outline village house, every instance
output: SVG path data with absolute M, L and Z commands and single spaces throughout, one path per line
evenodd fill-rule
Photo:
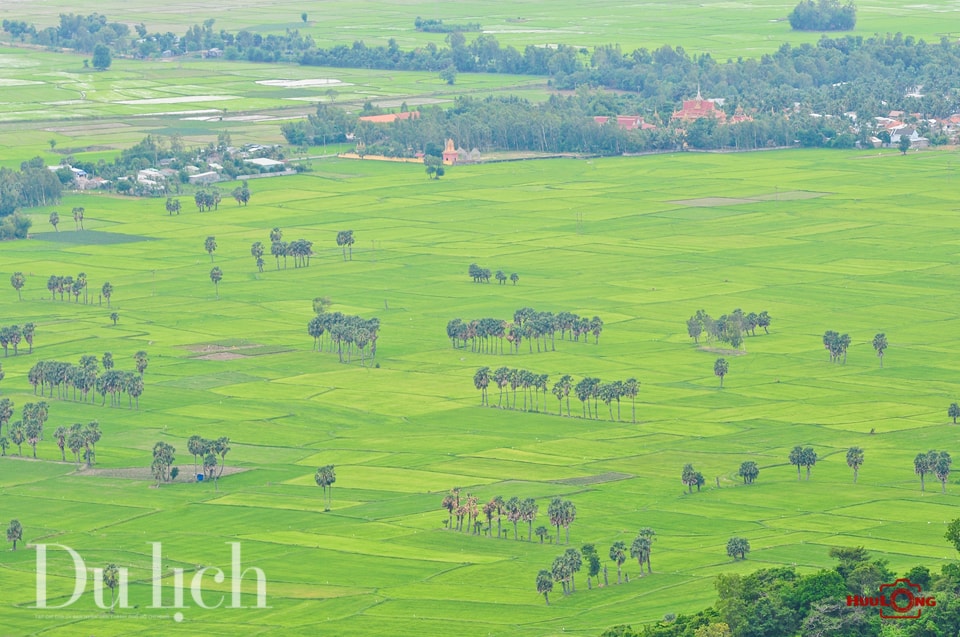
M 391 113 L 378 115 L 362 116 L 357 119 L 360 121 L 374 123 L 392 123 L 399 120 L 415 119 L 419 119 L 420 115 L 420 111 L 405 111 L 407 112 Z

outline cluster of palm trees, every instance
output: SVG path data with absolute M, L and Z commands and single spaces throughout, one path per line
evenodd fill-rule
M 558 582 L 562 585 L 564 596 L 575 592 L 575 576 L 586 563 L 588 588 L 592 588 L 592 578 L 596 576 L 598 585 L 601 571 L 601 561 L 594 544 L 585 544 L 580 551 L 572 548 L 567 550 L 561 555 L 554 559 L 550 569 L 539 570 L 536 580 L 537 592 L 545 596 L 545 601 L 549 606 L 549 593 L 553 591 L 554 583 Z M 656 533 L 653 529 L 646 527 L 641 529 L 629 547 L 622 541 L 617 541 L 612 544 L 608 553 L 609 559 L 617 566 L 617 585 L 623 582 L 622 566 L 629 557 L 638 561 L 642 578 L 644 565 L 649 573 L 653 573 L 649 562 Z M 608 586 L 607 567 L 602 568 L 604 580 L 604 586 Z M 629 582 L 629 575 L 625 581 Z
M 22 455 L 22 444 L 26 442 L 33 448 L 33 457 L 36 458 L 36 446 L 43 436 L 43 427 L 49 416 L 49 410 L 46 402 L 28 403 L 24 405 L 21 420 L 10 422 L 14 414 L 14 404 L 8 399 L 4 399 L 0 404 L 0 434 L 4 424 L 8 424 L 9 441 L 6 437 L 0 437 L 0 449 L 5 456 L 6 450 L 11 443 L 17 445 L 18 455 Z
M 790 464 L 797 467 L 799 481 L 801 478 L 801 467 L 806 467 L 806 476 L 808 481 L 810 478 L 811 470 L 818 460 L 817 454 L 812 447 L 803 447 L 798 445 L 791 450 L 788 457 Z
M 755 335 L 755 328 L 762 327 L 767 334 L 771 322 L 771 318 L 766 310 L 758 314 L 753 312 L 745 313 L 738 307 L 729 315 L 725 314 L 717 319 L 713 318 L 702 309 L 687 320 L 688 335 L 698 343 L 701 335 L 706 333 L 708 341 L 715 341 L 728 343 L 738 350 L 742 344 L 745 335 Z
M 58 293 L 61 301 L 65 300 L 65 295 L 72 295 L 75 302 L 79 302 L 80 295 L 83 294 L 85 304 L 88 304 L 88 284 L 87 275 L 81 271 L 76 278 L 69 275 L 65 276 L 51 275 L 47 282 L 47 289 L 51 292 L 52 298 L 55 302 Z M 114 288 L 110 282 L 105 282 L 101 289 L 101 298 L 106 299 L 109 307 Z M 23 282 L 15 283 L 12 276 L 11 283 L 20 295 L 20 290 L 23 286 Z
M 607 404 L 610 421 L 614 420 L 612 408 L 614 401 L 617 406 L 616 421 L 621 420 L 621 398 L 630 398 L 632 402 L 632 422 L 636 423 L 635 399 L 638 394 L 640 383 L 634 378 L 603 383 L 600 378 L 586 377 L 575 383 L 572 376 L 564 375 L 549 389 L 558 401 L 558 415 L 562 416 L 565 402 L 567 415 L 571 417 L 570 406 L 570 396 L 572 392 L 581 402 L 583 418 L 599 418 L 599 400 Z M 485 366 L 476 371 L 473 378 L 475 388 L 481 392 L 481 404 L 489 407 L 489 386 L 494 383 L 499 390 L 498 408 L 517 409 L 517 389 L 521 389 L 523 394 L 523 410 L 541 411 L 541 392 L 543 399 L 542 412 L 547 412 L 548 374 L 535 374 L 527 370 L 501 367 L 494 371 Z M 508 390 L 506 403 L 504 406 L 504 390 Z
M 157 487 L 162 482 L 169 482 L 176 478 L 179 472 L 178 468 L 174 466 L 176 449 L 168 443 L 160 441 L 154 445 L 152 453 L 153 457 L 151 465 L 151 472 L 157 483 Z
M 489 283 L 492 273 L 490 269 L 481 267 L 474 263 L 468 267 L 468 273 L 475 283 Z M 519 276 L 517 272 L 512 273 L 508 276 L 503 270 L 497 270 L 495 277 L 499 285 L 504 285 L 508 279 L 515 285 L 519 280 Z
M 352 260 L 352 246 L 355 242 L 355 239 L 353 235 L 353 230 L 348 230 L 344 231 L 338 231 L 336 239 L 337 245 L 341 247 L 343 254 L 343 260 L 347 262 L 348 258 L 347 254 L 349 249 L 349 260 Z
M 231 193 L 231 196 L 237 201 L 238 205 L 246 206 L 250 200 L 251 192 L 246 181 L 243 181 L 241 186 L 236 187 Z
M 915 457 L 914 462 L 915 473 L 920 477 L 921 483 L 921 491 L 923 492 L 925 487 L 924 482 L 925 475 L 930 473 L 934 474 L 941 483 L 943 492 L 945 493 L 945 486 L 949 477 L 952 460 L 950 454 L 944 450 L 939 452 L 931 450 L 926 453 L 920 453 Z
M 41 396 L 45 395 L 45 391 L 49 386 L 49 397 L 53 398 L 55 388 L 59 399 L 68 399 L 72 388 L 72 400 L 79 400 L 84 403 L 89 395 L 92 403 L 96 394 L 101 394 L 103 406 L 109 393 L 112 407 L 120 404 L 120 394 L 126 393 L 128 397 L 128 406 L 133 407 L 133 400 L 139 408 L 139 399 L 144 389 L 143 374 L 148 365 L 149 360 L 146 352 L 141 350 L 134 355 L 137 373 L 128 372 L 114 369 L 113 355 L 107 351 L 102 358 L 103 372 L 100 374 L 100 363 L 96 356 L 88 355 L 82 356 L 78 365 L 60 361 L 37 361 L 28 372 L 28 381 L 33 387 L 36 396 L 38 388 Z
M 542 545 L 545 538 L 550 539 L 548 526 L 540 525 L 534 530 L 533 525 L 539 513 L 539 506 L 534 498 L 521 499 L 515 496 L 505 500 L 501 495 L 496 496 L 481 506 L 479 497 L 469 493 L 462 496 L 460 487 L 454 487 L 443 498 L 441 507 L 449 513 L 443 525 L 450 530 L 491 537 L 493 522 L 496 518 L 497 528 L 496 537 L 500 538 L 508 536 L 508 529 L 503 529 L 503 519 L 512 524 L 514 539 L 521 540 L 518 524 L 527 523 L 527 541 L 532 541 L 533 535 L 537 535 Z M 558 497 L 552 499 L 548 507 L 547 512 L 550 524 L 556 527 L 556 543 L 560 543 L 560 526 L 566 530 L 566 540 L 569 544 L 569 528 L 575 520 L 577 515 L 576 506 L 570 501 Z M 486 526 L 481 519 L 481 513 L 486 521 Z
M 822 341 L 824 348 L 828 351 L 831 362 L 839 362 L 846 363 L 848 349 L 851 344 L 852 340 L 849 334 L 841 334 L 832 330 L 828 330 L 823 334 Z M 877 333 L 872 340 L 872 345 L 880 362 L 880 367 L 883 368 L 883 359 L 886 350 L 890 346 L 885 333 Z
M 314 338 L 314 348 L 319 352 L 323 351 L 324 335 L 328 335 L 329 351 L 336 349 L 341 363 L 345 362 L 343 353 L 346 353 L 346 362 L 351 363 L 354 346 L 360 353 L 362 367 L 365 363 L 366 355 L 366 348 L 370 346 L 370 356 L 371 360 L 375 359 L 380 322 L 378 318 L 365 319 L 354 315 L 346 315 L 339 312 L 328 313 L 323 311 L 309 321 L 307 328 L 308 334 Z
M 7 357 L 9 348 L 12 346 L 14 356 L 18 355 L 18 351 L 21 340 L 26 342 L 30 348 L 28 353 L 32 353 L 33 342 L 35 334 L 35 325 L 31 322 L 23 325 L 24 326 L 15 325 L 0 327 L 0 346 L 2 346 L 4 351 L 4 357 Z
M 222 198 L 220 191 L 215 187 L 208 191 L 203 189 L 198 190 L 194 195 L 194 201 L 200 213 L 211 210 L 217 210 Z
M 8 436 L 0 436 L 0 453 L 5 456 L 10 444 L 17 445 L 17 455 L 22 456 L 22 444 L 26 442 L 32 449 L 32 457 L 36 458 L 36 447 L 43 438 L 43 429 L 49 415 L 49 409 L 46 402 L 26 403 L 23 408 L 21 419 L 10 423 L 14 410 L 14 404 L 7 399 L 3 399 L 0 403 L 0 433 L 4 424 L 8 424 Z M 100 441 L 102 434 L 98 421 L 92 421 L 84 425 L 78 422 L 69 427 L 61 426 L 56 429 L 53 435 L 61 452 L 62 461 L 66 462 L 65 452 L 67 448 L 74 454 L 76 463 L 79 467 L 82 453 L 88 467 L 95 463 L 96 453 L 95 445 Z
M 179 215 L 182 207 L 179 199 L 175 199 L 168 197 L 165 203 L 165 208 L 168 213 L 168 216 L 175 214 Z
M 705 479 L 702 473 L 695 470 L 692 464 L 689 463 L 684 465 L 682 472 L 682 483 L 688 487 L 688 493 L 692 493 L 693 486 L 697 487 L 698 492 L 705 483 Z
M 75 461 L 78 467 L 82 457 L 88 467 L 96 462 L 96 452 L 95 445 L 101 438 L 102 434 L 98 421 L 91 421 L 85 425 L 78 423 L 72 424 L 69 428 L 61 426 L 56 429 L 54 435 L 61 452 L 62 461 L 66 462 L 65 453 L 68 448 L 74 455 Z
M 533 353 L 533 342 L 537 343 L 537 352 L 548 351 L 548 337 L 550 351 L 555 351 L 555 340 L 556 332 L 561 332 L 561 341 L 569 334 L 569 340 L 579 341 L 582 335 L 587 342 L 586 335 L 593 333 L 597 344 L 603 328 L 603 320 L 596 316 L 589 320 L 569 312 L 561 312 L 557 314 L 549 312 L 540 312 L 525 306 L 514 313 L 513 322 L 492 318 L 484 318 L 465 322 L 459 318 L 448 321 L 446 332 L 454 348 L 465 348 L 469 340 L 472 352 L 503 354 L 505 340 L 508 344 L 511 353 L 519 353 L 520 345 L 525 338 L 528 342 L 529 353 Z
M 188 450 L 194 457 L 194 475 L 198 475 L 198 457 L 202 462 L 203 475 L 209 479 L 218 478 L 222 475 L 225 464 L 225 457 L 231 449 L 229 445 L 230 441 L 229 437 L 220 437 L 214 440 L 206 439 L 198 435 L 193 435 L 188 440 L 187 444 Z
M 842 363 L 845 364 L 847 355 L 847 351 L 851 343 L 851 337 L 847 334 L 841 334 L 832 330 L 827 330 L 822 337 L 823 346 L 829 353 L 831 362 L 839 362 L 842 356 Z
M 277 270 L 280 270 L 280 258 L 283 257 L 283 266 L 286 270 L 288 257 L 293 257 L 295 268 L 306 267 L 310 266 L 310 258 L 314 253 L 312 249 L 313 242 L 303 239 L 286 242 L 282 240 L 283 232 L 278 226 L 270 231 L 270 254 L 275 257 Z M 259 272 L 263 273 L 265 247 L 262 241 L 252 243 L 250 252 L 254 259 Z

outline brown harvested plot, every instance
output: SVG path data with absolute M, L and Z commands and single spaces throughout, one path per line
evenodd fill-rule
M 107 478 L 115 478 L 135 480 L 156 480 L 151 471 L 148 467 L 133 467 L 131 468 L 115 468 L 111 469 L 89 468 L 79 468 L 74 475 Z M 179 475 L 173 482 L 189 483 L 196 482 L 196 477 L 193 473 L 194 469 L 193 464 L 179 466 Z M 248 471 L 248 468 L 227 466 L 223 468 L 222 477 Z

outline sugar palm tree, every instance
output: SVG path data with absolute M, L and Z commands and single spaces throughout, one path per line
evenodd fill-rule
M 630 378 L 623 382 L 623 395 L 630 398 L 632 402 L 632 422 L 636 424 L 635 399 L 639 392 L 639 387 L 640 383 L 634 378 Z
M 571 589 L 571 593 L 575 591 L 575 574 L 581 570 L 583 564 L 581 552 L 574 548 L 569 548 L 564 553 L 563 557 L 567 563 L 570 575 Z
M 617 566 L 618 584 L 621 584 L 621 570 L 622 564 L 627 560 L 627 548 L 624 542 L 620 541 L 617 541 L 610 547 L 609 554 L 610 559 L 615 562 Z
M 23 527 L 19 520 L 13 518 L 10 522 L 6 533 L 8 542 L 12 542 L 14 551 L 15 551 L 17 542 L 22 540 L 23 534 Z
M 883 358 L 885 350 L 888 348 L 888 343 L 887 338 L 884 333 L 877 333 L 874 338 L 872 344 L 880 361 L 880 367 L 883 368 Z
M 948 417 L 951 417 L 953 420 L 953 424 L 957 424 L 957 418 L 960 417 L 960 404 L 954 402 L 949 406 L 948 411 Z
M 525 498 L 520 504 L 521 518 L 528 523 L 528 541 L 532 541 L 533 527 L 533 523 L 535 520 L 538 513 L 538 506 L 536 502 L 533 498 Z
M 332 484 L 336 482 L 335 466 L 331 464 L 323 466 L 318 468 L 315 477 L 316 484 L 322 487 L 327 500 L 325 504 L 325 512 L 330 510 L 332 495 Z
M 853 483 L 857 482 L 859 468 L 862 466 L 864 459 L 864 453 L 862 449 L 858 447 L 852 447 L 847 450 L 846 458 L 848 466 L 853 469 L 854 474 Z
M 213 255 L 217 248 L 217 244 L 214 236 L 209 236 L 205 239 L 204 246 L 205 249 L 208 253 L 212 263 L 214 259 Z
M 727 375 L 729 367 L 728 362 L 724 358 L 720 358 L 715 361 L 714 370 L 715 375 L 720 378 L 720 387 L 723 388 L 723 382 L 725 375 Z
M 110 282 L 105 282 L 102 287 L 101 293 L 103 297 L 107 300 L 108 308 L 110 307 L 110 302 L 114 289 Z
M 514 285 L 514 287 L 519 279 L 519 275 L 516 273 L 512 273 L 510 276 L 510 279 Z
M 210 280 L 215 284 L 216 294 L 216 298 L 219 299 L 219 282 L 222 280 L 223 276 L 222 270 L 216 265 L 210 272 Z
M 474 385 L 481 393 L 481 405 L 488 405 L 487 391 L 490 381 L 491 372 L 490 368 L 485 366 L 477 370 L 474 376 Z
M 11 275 L 10 280 L 12 287 L 17 291 L 18 295 L 18 300 L 22 300 L 22 295 L 21 291 L 25 284 L 26 279 L 23 273 L 18 271 Z
M 120 580 L 120 573 L 118 567 L 114 564 L 110 563 L 102 570 L 102 578 L 103 584 L 111 590 L 111 598 L 110 613 L 114 613 L 114 599 L 115 589 L 118 585 Z
M 74 207 L 72 210 L 73 217 L 75 222 L 75 229 L 83 230 L 83 223 L 85 208 L 81 207 Z
M 802 479 L 801 478 L 801 467 L 803 463 L 803 448 L 800 446 L 795 446 L 791 451 L 789 455 L 789 462 L 797 467 L 798 476 L 798 480 Z
M 553 578 L 551 573 L 546 570 L 540 570 L 537 576 L 536 585 L 538 594 L 543 594 L 546 603 L 549 607 L 549 600 L 548 598 L 549 594 L 553 589 Z
M 56 439 L 58 446 L 61 451 L 62 461 L 65 462 L 65 454 L 66 440 L 68 433 L 67 427 L 61 426 L 55 430 L 54 434 L 54 438 Z
M 54 211 L 49 214 L 49 222 L 54 228 L 56 232 L 59 232 L 58 225 L 60 220 L 58 212 Z

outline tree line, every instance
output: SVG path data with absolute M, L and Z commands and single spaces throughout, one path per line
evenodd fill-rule
M 8 356 L 8 350 L 12 345 L 14 357 L 18 355 L 18 351 L 21 340 L 25 341 L 29 347 L 28 353 L 32 353 L 33 344 L 35 335 L 35 325 L 31 321 L 21 326 L 15 325 L 0 327 L 0 345 L 4 350 L 4 357 Z
M 503 528 L 503 519 L 513 525 L 514 540 L 520 540 L 519 524 L 523 523 L 527 525 L 527 541 L 532 541 L 533 535 L 537 535 L 542 545 L 545 538 L 552 541 L 548 527 L 542 524 L 534 530 L 533 526 L 539 514 L 539 506 L 534 498 L 521 498 L 514 496 L 508 499 L 499 495 L 492 498 L 485 504 L 481 505 L 479 497 L 469 493 L 462 495 L 460 487 L 454 487 L 444 496 L 440 507 L 448 512 L 448 516 L 442 525 L 449 530 L 493 537 L 493 523 L 495 518 L 497 526 L 496 538 L 506 538 L 510 530 Z M 566 530 L 566 543 L 569 544 L 569 528 L 576 519 L 577 513 L 576 507 L 571 501 L 556 497 L 550 500 L 547 510 L 549 524 L 556 528 L 556 543 L 560 544 L 561 526 Z M 481 519 L 481 512 L 486 521 L 486 526 Z
M 441 19 L 425 19 L 417 16 L 414 22 L 415 29 L 422 32 L 437 33 L 451 33 L 478 32 L 482 30 L 481 24 L 473 22 L 463 23 L 446 23 Z
M 310 258 L 314 253 L 312 249 L 313 242 L 304 239 L 300 239 L 289 242 L 282 241 L 283 231 L 280 227 L 274 227 L 270 233 L 270 254 L 276 258 L 276 270 L 280 270 L 280 258 L 283 257 L 283 266 L 286 270 L 288 257 L 293 257 L 295 268 L 310 267 Z M 257 241 L 252 244 L 250 252 L 254 259 L 259 272 L 263 272 L 265 248 L 263 242 Z
M 133 373 L 114 369 L 114 360 L 111 352 L 104 353 L 102 358 L 103 372 L 100 373 L 100 362 L 94 355 L 82 355 L 78 365 L 59 361 L 37 361 L 28 372 L 28 381 L 33 387 L 35 395 L 39 392 L 42 397 L 49 387 L 49 397 L 53 398 L 56 389 L 58 399 L 67 400 L 72 389 L 72 400 L 78 400 L 85 403 L 89 395 L 92 403 L 98 393 L 102 398 L 101 406 L 105 404 L 107 395 L 110 395 L 111 406 L 118 406 L 120 402 L 120 394 L 127 393 L 128 403 L 132 409 L 134 399 L 139 409 L 139 399 L 144 389 L 143 375 L 149 363 L 149 357 L 145 351 L 141 350 L 133 356 L 137 372 Z
M 614 420 L 612 408 L 613 401 L 617 403 L 616 421 L 621 421 L 621 398 L 630 398 L 632 403 L 632 422 L 636 423 L 635 399 L 639 392 L 640 383 L 634 378 L 603 383 L 599 378 L 585 377 L 575 384 L 572 376 L 564 375 L 549 389 L 558 402 L 558 415 L 562 416 L 565 402 L 567 415 L 570 416 L 570 394 L 574 394 L 581 402 L 583 418 L 599 418 L 598 402 L 602 400 L 608 408 L 610 420 Z M 536 374 L 527 370 L 501 367 L 494 371 L 489 367 L 481 367 L 474 375 L 473 382 L 476 389 L 481 392 L 481 405 L 490 406 L 488 390 L 492 382 L 499 390 L 498 408 L 517 410 L 517 389 L 521 389 L 523 394 L 523 411 L 532 410 L 540 414 L 542 393 L 542 411 L 547 414 L 547 396 L 549 376 L 545 374 Z M 506 406 L 503 401 L 504 391 L 509 388 L 513 394 L 507 393 Z
M 9 217 L 22 208 L 58 204 L 60 200 L 63 188 L 61 182 L 53 172 L 47 169 L 45 160 L 38 156 L 28 161 L 22 162 L 19 171 L 4 167 L 0 168 L 0 218 Z M 24 235 L 15 237 L 11 235 L 4 238 L 25 238 L 30 225 L 26 217 L 9 218 L 10 224 L 0 227 L 5 233 L 11 232 Z
M 354 315 L 346 315 L 339 312 L 328 313 L 322 310 L 308 323 L 307 333 L 314 338 L 313 349 L 319 352 L 324 351 L 324 334 L 328 336 L 329 351 L 336 349 L 340 362 L 350 364 L 354 347 L 358 350 L 361 356 L 361 366 L 365 365 L 366 353 L 366 347 L 370 346 L 370 358 L 372 362 L 375 358 L 380 326 L 379 318 L 364 319 Z M 346 349 L 347 360 L 344 362 L 344 349 Z
M 505 339 L 508 344 L 511 352 L 519 353 L 519 348 L 523 340 L 527 340 L 530 353 L 533 353 L 533 342 L 537 343 L 537 352 L 547 351 L 549 338 L 549 351 L 555 351 L 556 332 L 560 332 L 562 340 L 569 336 L 569 340 L 579 342 L 582 335 L 587 343 L 586 335 L 592 334 L 597 345 L 605 323 L 596 315 L 590 320 L 570 312 L 539 312 L 528 306 L 515 311 L 512 323 L 499 319 L 489 318 L 473 320 L 466 322 L 459 318 L 449 321 L 446 328 L 447 335 L 454 348 L 465 348 L 467 341 L 471 341 L 471 352 L 494 353 L 503 353 Z
M 568 549 L 560 556 L 554 559 L 550 569 L 539 570 L 536 580 L 537 592 L 542 595 L 549 606 L 549 593 L 553 591 L 554 583 L 560 583 L 565 596 L 576 592 L 575 576 L 586 564 L 588 589 L 592 589 L 592 578 L 596 578 L 600 585 L 601 561 L 594 544 L 585 544 L 580 551 L 574 548 Z M 627 560 L 628 556 L 638 561 L 642 578 L 644 565 L 648 574 L 652 574 L 650 559 L 656 532 L 648 527 L 643 527 L 629 547 L 622 541 L 617 541 L 612 544 L 608 552 L 609 558 L 617 567 L 617 585 L 623 583 L 622 566 Z M 603 565 L 604 586 L 609 586 L 607 567 Z M 629 573 L 625 579 L 629 584 Z
M 742 344 L 745 335 L 753 336 L 757 327 L 764 328 L 764 333 L 769 334 L 768 329 L 772 320 L 767 311 L 745 313 L 738 307 L 730 315 L 725 314 L 715 319 L 701 309 L 686 321 L 688 334 L 698 345 L 701 334 L 706 333 L 708 342 L 715 341 L 727 343 L 738 350 Z
M 44 427 L 49 417 L 49 407 L 45 401 L 26 403 L 22 410 L 22 417 L 16 421 L 12 421 L 15 404 L 8 399 L 1 399 L 0 404 L 0 434 L 2 434 L 3 426 L 7 424 L 7 436 L 0 435 L 0 454 L 6 457 L 8 448 L 12 445 L 17 445 L 17 455 L 22 456 L 22 444 L 27 443 L 32 449 L 32 457 L 37 459 L 37 444 L 44 439 Z M 68 427 L 58 426 L 52 435 L 61 453 L 61 460 L 66 463 L 66 449 L 73 453 L 78 467 L 82 457 L 88 467 L 96 461 L 96 445 L 103 435 L 97 420 L 85 424 L 75 423 Z
M 636 628 L 625 625 L 611 627 L 601 637 L 778 637 L 786 635 L 813 637 L 832 635 L 855 637 L 921 637 L 956 634 L 960 621 L 960 566 L 955 562 L 943 565 L 937 575 L 924 566 L 916 566 L 902 573 L 901 577 L 922 588 L 923 595 L 936 596 L 937 604 L 923 609 L 921 621 L 884 622 L 874 606 L 847 606 L 848 596 L 889 597 L 906 583 L 897 583 L 894 589 L 889 586 L 898 578 L 885 559 L 875 559 L 862 547 L 831 547 L 828 555 L 837 562 L 833 567 L 806 574 L 798 573 L 794 567 L 764 568 L 749 574 L 720 574 L 715 581 L 719 600 L 713 605 L 694 614 L 669 615 L 662 621 Z M 740 545 L 727 544 L 732 549 L 747 548 Z M 953 522 L 960 533 L 960 521 Z
M 57 294 L 61 295 L 59 300 L 63 301 L 66 294 L 73 296 L 75 304 L 79 302 L 79 296 L 83 294 L 84 304 L 88 304 L 88 282 L 87 275 L 81 271 L 76 278 L 69 275 L 64 276 L 52 275 L 48 278 L 46 286 L 53 300 L 57 300 Z M 105 298 L 109 308 L 114 289 L 113 285 L 108 281 L 102 285 L 100 293 L 100 304 Z M 11 283 L 19 295 L 25 281 L 14 282 L 12 277 Z
M 491 269 L 483 268 L 474 263 L 469 266 L 468 270 L 469 276 L 473 279 L 474 283 L 489 283 L 492 275 Z M 508 276 L 503 270 L 497 270 L 495 277 L 499 285 L 505 284 L 508 279 L 515 285 L 519 280 L 519 274 L 513 273 Z

